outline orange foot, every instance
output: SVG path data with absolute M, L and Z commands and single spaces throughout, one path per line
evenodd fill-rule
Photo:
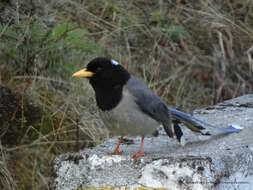
M 143 157 L 144 155 L 142 151 L 143 150 L 139 150 L 133 157 L 134 163 L 138 160 L 139 157 Z
M 121 154 L 120 149 L 119 151 L 120 144 L 121 144 L 123 140 L 123 136 L 121 136 L 118 140 L 118 142 L 114 151 L 113 154 L 117 155 Z
M 123 152 L 118 149 L 120 148 L 116 148 L 112 154 L 115 155 L 119 155 Z
M 136 162 L 139 157 L 143 157 L 144 156 L 142 151 L 144 143 L 144 136 L 142 136 L 141 140 L 141 144 L 139 149 L 137 153 L 133 156 L 134 164 Z

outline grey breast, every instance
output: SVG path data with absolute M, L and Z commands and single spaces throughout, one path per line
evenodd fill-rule
M 129 84 L 132 85 L 133 81 L 130 81 L 132 80 L 136 80 L 135 78 L 131 79 L 125 86 L 124 85 L 122 98 L 120 102 L 113 110 L 109 111 L 101 111 L 100 114 L 103 121 L 106 126 L 113 135 L 124 135 L 135 136 L 146 135 L 144 136 L 150 135 L 154 133 L 157 127 L 159 127 L 159 122 L 158 122 L 142 111 L 136 102 L 136 97 L 133 96 L 133 93 L 131 93 L 131 88 L 129 88 Z

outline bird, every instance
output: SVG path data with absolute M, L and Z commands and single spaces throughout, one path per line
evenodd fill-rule
M 182 140 L 183 134 L 180 123 L 187 127 L 194 132 L 200 133 L 203 135 L 211 135 L 211 131 L 217 130 L 223 133 L 232 133 L 241 131 L 241 126 L 232 125 L 225 128 L 219 128 L 203 121 L 189 114 L 167 106 L 167 104 L 157 95 L 152 91 L 144 81 L 132 75 L 118 62 L 107 57 L 96 57 L 89 62 L 85 68 L 78 71 L 73 74 L 72 77 L 77 78 L 87 78 L 95 93 L 96 103 L 102 120 L 113 136 L 119 136 L 117 145 L 113 153 L 117 155 L 120 153 L 119 148 L 124 136 L 141 136 L 141 143 L 138 151 L 134 154 L 133 159 L 136 162 L 138 158 L 143 156 L 144 137 L 154 133 L 160 125 L 162 125 L 167 135 L 171 138 L 175 137 L 180 143 Z

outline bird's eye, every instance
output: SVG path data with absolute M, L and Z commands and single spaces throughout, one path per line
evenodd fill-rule
M 99 67 L 96 69 L 96 72 L 100 72 L 102 69 L 103 68 Z

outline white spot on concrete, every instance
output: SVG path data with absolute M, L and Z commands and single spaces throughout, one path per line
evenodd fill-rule
M 182 136 L 180 140 L 181 147 L 182 145 L 184 147 L 185 146 L 187 142 L 184 136 Z
M 95 154 L 90 157 L 89 157 L 87 161 L 89 162 L 91 169 L 101 168 L 104 169 L 104 168 L 112 166 L 115 163 L 119 163 L 124 160 L 126 159 L 118 155 L 104 156 L 100 157 Z
M 161 187 L 171 189 L 171 187 L 174 187 L 173 190 L 177 190 L 186 189 L 188 188 L 194 190 L 205 190 L 209 187 L 205 186 L 206 182 L 203 179 L 201 175 L 196 172 L 196 169 L 191 168 L 188 166 L 184 164 L 170 164 L 163 160 L 153 161 L 152 163 L 147 165 L 143 168 L 142 175 L 138 182 L 142 185 L 154 188 L 158 188 Z M 206 175 L 210 175 L 210 172 L 206 172 L 205 176 Z
M 57 172 L 58 176 L 55 180 L 58 185 L 56 189 L 57 190 L 59 189 L 64 190 L 74 189 L 78 188 L 78 183 L 79 185 L 82 181 L 84 177 L 83 175 L 87 173 L 86 169 L 85 167 L 81 167 L 78 165 L 74 164 L 70 164 L 70 162 L 69 161 L 65 161 L 61 163 L 61 166 Z M 63 183 L 61 182 L 65 180 L 66 180 L 65 183 Z

